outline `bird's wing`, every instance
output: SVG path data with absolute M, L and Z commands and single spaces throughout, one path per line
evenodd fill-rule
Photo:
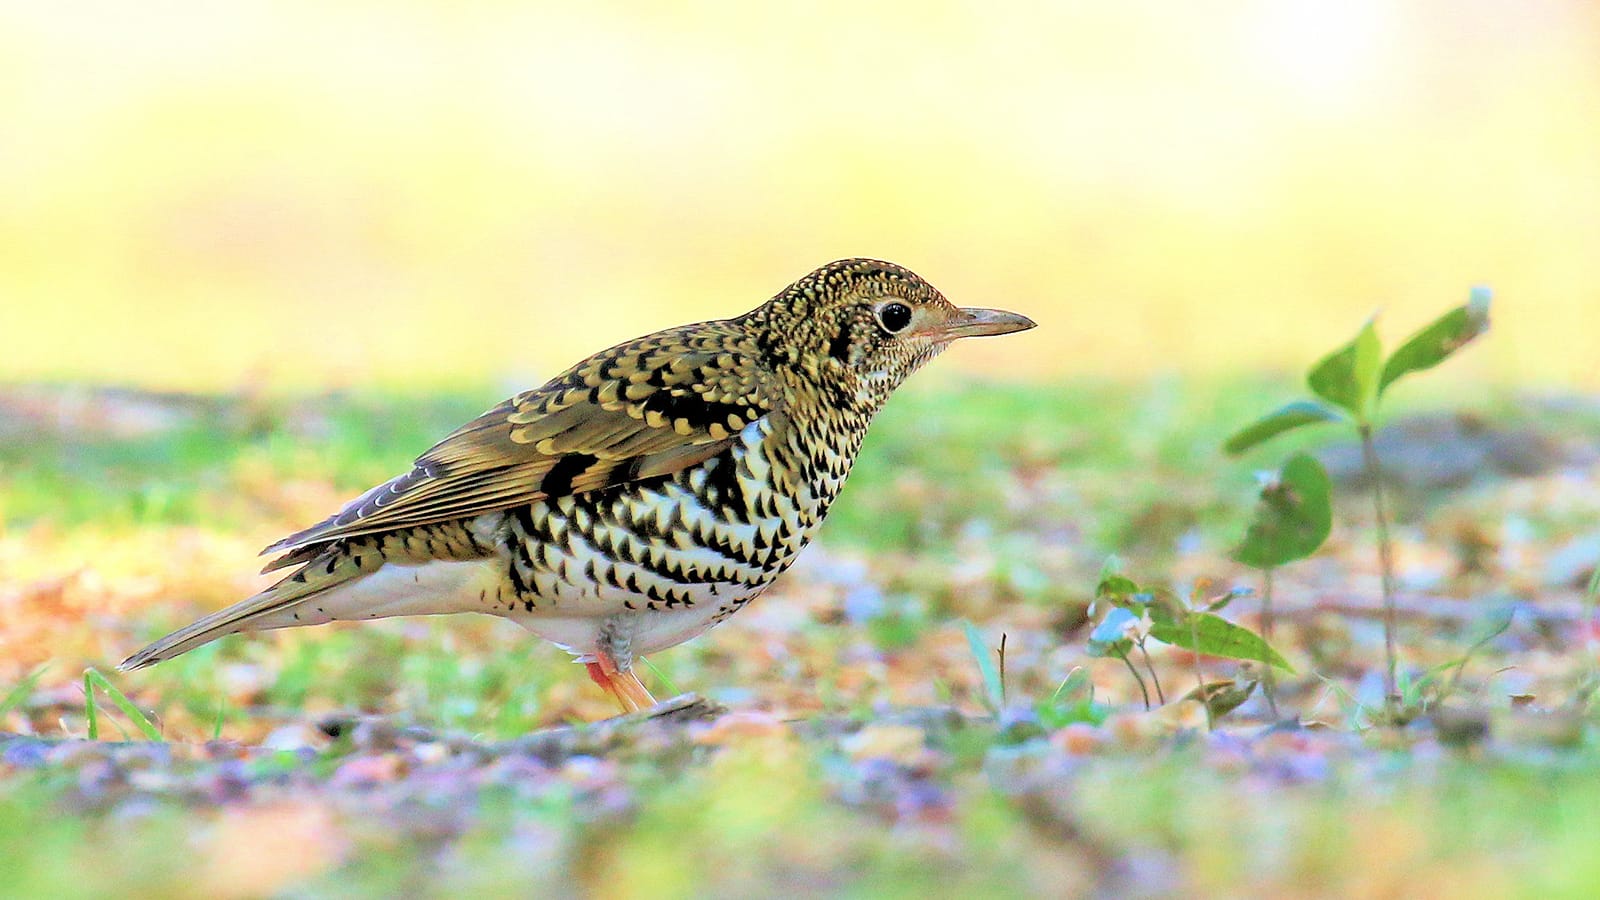
M 773 411 L 775 401 L 757 364 L 758 352 L 732 322 L 709 322 L 656 333 L 596 354 L 542 387 L 513 397 L 457 430 L 416 459 L 414 469 L 364 493 L 327 520 L 269 546 L 262 553 L 288 552 L 348 537 L 465 518 L 546 498 L 590 491 L 672 473 L 712 457 L 732 444 L 741 429 Z M 271 564 L 268 570 L 297 561 L 302 551 Z

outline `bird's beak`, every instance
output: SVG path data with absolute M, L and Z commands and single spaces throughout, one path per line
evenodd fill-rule
M 1019 314 L 1002 310 L 975 308 L 961 308 L 940 330 L 938 336 L 942 340 L 953 340 L 966 337 L 999 335 L 1022 331 L 1035 327 L 1036 323 L 1030 319 Z

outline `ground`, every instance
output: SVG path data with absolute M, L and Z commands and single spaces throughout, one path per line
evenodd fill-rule
M 231 638 L 144 672 L 115 674 L 112 664 L 152 637 L 259 588 L 257 549 L 397 471 L 441 434 L 500 398 L 489 389 L 423 396 L 158 395 L 54 386 L 0 390 L 0 847 L 0 882 L 17 895 L 167 894 L 744 896 L 778 889 L 862 896 L 949 894 L 1590 895 L 1600 882 L 1600 720 L 1591 707 L 1600 631 L 1586 587 L 1600 550 L 1600 403 L 1590 397 L 1460 388 L 1412 397 L 1380 440 L 1396 519 L 1402 673 L 1417 714 L 1405 727 L 1374 726 L 1381 693 L 1380 585 L 1359 456 L 1333 426 L 1228 460 L 1217 447 L 1232 430 L 1300 392 L 1289 378 L 1163 379 L 1053 386 L 918 383 L 890 402 L 817 545 L 757 604 L 704 637 L 651 659 L 646 681 L 660 698 L 693 691 L 663 714 L 594 725 L 611 703 L 563 654 L 489 618 L 416 619 Z M 1172 702 L 1148 713 L 1124 664 L 1086 653 L 1095 584 L 1110 554 L 1138 581 L 1211 595 L 1262 580 L 1228 559 L 1254 507 L 1256 476 L 1297 447 L 1317 452 L 1335 478 L 1334 534 L 1319 554 L 1275 573 L 1276 645 L 1297 671 L 1279 678 L 1276 720 L 1257 693 L 1210 729 L 1197 705 Z M 1154 646 L 1152 663 L 1171 700 L 1194 687 L 1192 655 Z M 131 717 L 97 689 L 94 741 L 82 685 L 91 666 L 140 711 Z M 1005 638 L 1004 699 L 986 686 L 980 664 Z M 1258 599 L 1241 597 L 1222 614 L 1254 629 Z M 1239 677 L 1238 663 L 1202 657 L 1207 679 Z M 1066 699 L 1051 696 L 1081 666 Z

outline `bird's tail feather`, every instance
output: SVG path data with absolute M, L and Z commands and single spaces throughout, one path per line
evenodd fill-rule
M 120 663 L 117 669 L 126 671 L 141 668 L 182 654 L 229 634 L 302 624 L 317 624 L 314 618 L 298 615 L 298 609 L 319 596 L 364 575 L 373 567 L 365 566 L 360 558 L 330 550 L 322 558 L 314 559 L 265 590 L 170 633 L 135 653 Z
M 289 564 L 300 564 L 295 571 L 262 592 L 201 619 L 154 642 L 118 664 L 121 670 L 137 669 L 169 659 L 230 634 L 347 620 L 474 611 L 499 613 L 500 575 L 472 539 L 434 529 L 424 533 L 400 532 L 364 540 L 334 542 L 313 554 L 291 553 Z

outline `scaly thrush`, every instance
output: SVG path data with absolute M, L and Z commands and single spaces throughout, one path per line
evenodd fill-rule
M 743 316 L 662 330 L 593 355 L 537 389 L 517 395 L 460 428 L 417 458 L 412 470 L 362 494 L 329 519 L 268 546 L 262 553 L 282 553 L 263 570 L 295 570 L 266 590 L 162 638 L 120 663 L 124 671 L 153 664 L 233 633 L 386 616 L 476 612 L 504 616 L 571 652 L 627 712 L 655 704 L 632 670 L 633 657 L 678 645 L 726 619 L 761 593 L 804 548 L 839 492 L 874 414 L 908 375 L 960 337 L 1007 334 L 1034 327 L 1030 319 L 1006 311 L 956 308 L 924 280 L 900 265 L 857 258 L 824 265 Z

